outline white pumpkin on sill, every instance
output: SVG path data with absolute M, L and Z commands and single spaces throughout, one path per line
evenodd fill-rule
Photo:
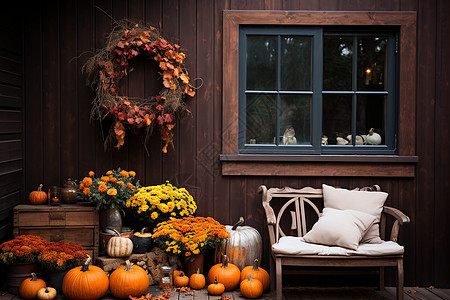
M 374 132 L 374 128 L 372 128 L 369 130 L 369 134 L 366 136 L 367 144 L 373 145 L 377 145 L 381 144 L 382 139 L 380 135 L 378 133 Z

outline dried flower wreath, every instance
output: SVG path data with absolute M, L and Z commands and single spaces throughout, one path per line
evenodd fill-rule
M 126 20 L 122 20 L 115 23 L 107 39 L 104 47 L 100 49 L 84 64 L 83 69 L 88 75 L 88 84 L 92 86 L 96 94 L 91 111 L 91 119 L 102 120 L 109 116 L 114 120 L 104 144 L 106 148 L 116 140 L 115 148 L 120 149 L 123 144 L 126 130 L 146 129 L 144 144 L 145 148 L 156 121 L 159 126 L 161 138 L 165 143 L 162 150 L 166 154 L 168 145 L 172 143 L 173 137 L 172 129 L 175 125 L 175 118 L 174 113 L 180 110 L 189 112 L 183 99 L 186 94 L 192 97 L 195 95 L 195 88 L 191 85 L 188 73 L 184 66 L 185 54 L 180 51 L 180 46 L 166 41 L 160 34 L 156 28 L 142 24 L 136 24 Z M 118 95 L 118 82 L 131 71 L 129 62 L 134 58 L 141 55 L 154 60 L 159 64 L 160 74 L 163 80 L 163 87 L 157 96 L 149 98 L 135 98 Z

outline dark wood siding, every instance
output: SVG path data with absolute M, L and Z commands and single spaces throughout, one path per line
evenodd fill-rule
M 118 167 L 135 170 L 144 185 L 158 184 L 167 180 L 190 189 L 197 201 L 199 215 L 212 216 L 224 224 L 234 223 L 241 215 L 246 218 L 247 224 L 258 229 L 267 242 L 264 214 L 257 189 L 261 183 L 268 186 L 319 187 L 323 183 L 350 188 L 378 183 L 389 195 L 388 204 L 400 208 L 413 220 L 402 230 L 400 242 L 406 246 L 405 263 L 405 286 L 434 286 L 450 288 L 450 265 L 449 252 L 450 220 L 447 216 L 450 210 L 447 193 L 450 175 L 449 138 L 449 78 L 450 62 L 449 27 L 450 4 L 445 0 L 369 0 L 365 1 L 343 0 L 306 1 L 302 0 L 164 0 L 156 1 L 68 0 L 63 1 L 35 1 L 26 5 L 24 22 L 25 104 L 25 125 L 26 141 L 24 191 L 20 194 L 21 200 L 41 182 L 46 186 L 62 184 L 68 177 L 80 179 L 90 170 L 100 173 L 108 169 Z M 222 14 L 223 10 L 312 10 L 345 11 L 417 11 L 417 69 L 416 104 L 416 136 L 401 138 L 414 139 L 407 154 L 419 156 L 414 177 L 338 177 L 308 176 L 300 177 L 250 176 L 223 176 L 219 156 L 222 152 L 222 105 L 222 65 L 222 26 Z M 123 18 L 145 21 L 161 29 L 166 39 L 179 43 L 187 55 L 187 65 L 191 78 L 201 78 L 203 83 L 195 98 L 186 101 L 193 116 L 181 115 L 175 131 L 174 149 L 169 148 L 169 153 L 162 155 L 159 134 L 155 133 L 150 139 L 148 156 L 142 146 L 142 135 L 129 136 L 122 149 L 104 152 L 101 129 L 97 122 L 89 123 L 90 104 L 94 95 L 91 89 L 85 85 L 86 75 L 81 72 L 81 67 L 95 48 L 102 46 L 113 20 Z M 157 71 L 151 63 L 139 63 L 124 82 L 122 92 L 134 96 L 156 95 L 161 85 Z M 20 105 L 7 107 L 8 115 L 0 114 L 0 123 L 5 118 L 21 119 L 21 74 L 8 90 L 14 97 L 2 98 L 2 103 L 10 103 L 15 98 Z M 7 175 L 1 185 L 1 195 L 10 195 L 21 190 L 22 172 L 10 163 L 1 163 L 0 168 L 19 170 Z M 4 147 L 10 155 L 17 155 L 21 148 L 19 125 L 11 121 L 6 121 L 12 133 L 1 134 L 11 146 Z M 268 267 L 268 250 L 263 253 L 263 263 Z M 21 53 L 13 53 L 20 69 Z M 13 204 L 15 200 L 0 202 Z M 1 69 L 7 68 L 0 63 Z
M 0 22 L 2 30 L 0 30 L 0 38 L 3 42 L 0 45 L 0 242 L 12 237 L 12 220 L 13 207 L 20 202 L 24 196 L 23 189 L 23 107 L 23 96 L 22 27 L 22 20 L 14 7 L 8 10 L 6 6 L 0 13 Z M 4 30 L 7 28 L 11 30 Z

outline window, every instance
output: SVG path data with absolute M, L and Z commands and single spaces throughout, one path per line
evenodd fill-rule
M 357 27 L 335 26 L 314 27 L 298 26 L 240 26 L 239 34 L 239 153 L 329 154 L 396 154 L 396 107 L 397 61 L 396 56 L 397 32 L 393 29 L 372 27 L 361 30 Z
M 222 149 L 220 157 L 222 175 L 281 176 L 349 176 L 414 177 L 418 158 L 415 154 L 416 78 L 416 13 L 403 11 L 395 12 L 356 11 L 352 12 L 330 11 L 287 11 L 277 10 L 267 11 L 232 10 L 223 12 Z M 290 104 L 291 99 L 297 97 L 296 104 L 301 103 L 305 106 L 306 99 L 311 98 L 310 125 L 310 145 L 298 143 L 309 139 L 306 135 L 300 136 L 295 133 L 297 145 L 280 145 L 281 124 L 279 116 L 275 112 L 275 120 L 272 131 L 277 133 L 275 141 L 265 137 L 266 143 L 258 143 L 257 138 L 247 140 L 246 133 L 247 120 L 242 112 L 240 73 L 243 62 L 240 58 L 240 38 L 241 28 L 291 28 L 312 30 L 302 35 L 312 37 L 312 48 L 317 42 L 317 38 L 322 38 L 322 43 L 333 42 L 333 38 L 357 39 L 367 33 L 376 38 L 388 38 L 388 53 L 394 47 L 395 62 L 388 65 L 393 68 L 398 61 L 398 69 L 393 69 L 398 83 L 389 83 L 390 77 L 384 77 L 383 90 L 374 88 L 366 89 L 356 86 L 349 90 L 342 88 L 350 84 L 342 80 L 340 89 L 331 83 L 323 80 L 328 69 L 320 68 L 322 74 L 318 80 L 315 60 L 317 56 L 316 47 L 311 53 L 312 91 L 302 90 L 309 84 L 304 76 L 293 72 L 303 86 L 298 89 L 299 82 L 289 83 L 295 85 L 281 86 L 286 90 L 257 90 L 246 93 L 250 96 L 249 103 L 256 100 L 254 95 L 264 91 L 263 103 L 274 102 L 284 94 L 291 96 L 285 102 Z M 375 131 L 380 130 L 382 141 L 381 145 L 333 145 L 331 134 L 328 138 L 328 145 L 321 146 L 322 135 L 331 130 L 337 131 L 338 125 L 324 120 L 323 115 L 331 114 L 335 115 L 333 103 L 327 102 L 327 97 L 351 99 L 352 111 L 351 116 L 352 136 L 359 135 L 360 125 L 369 122 L 367 126 L 372 126 L 368 117 L 361 114 L 363 110 L 352 107 L 373 101 L 371 98 L 380 98 L 381 93 L 384 98 L 373 103 L 384 101 L 385 106 L 377 105 L 378 112 L 370 111 L 378 116 L 383 110 L 385 120 L 379 121 L 381 125 L 374 125 Z M 275 31 L 256 35 L 283 35 Z M 373 86 L 377 77 L 368 78 L 368 83 Z M 321 51 L 319 58 L 334 54 Z M 350 107 L 350 100 L 337 100 Z M 359 68 L 352 61 L 351 68 Z M 390 75 L 389 67 L 384 72 Z M 253 131 L 261 130 L 254 126 Z M 395 43 L 389 43 L 394 37 Z M 313 101 L 316 96 L 320 101 Z M 394 105 L 393 110 L 388 105 Z M 390 54 L 386 54 L 388 61 Z M 340 155 L 347 153 L 353 155 Z

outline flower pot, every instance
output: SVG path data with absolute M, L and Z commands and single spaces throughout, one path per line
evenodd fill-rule
M 63 280 L 65 275 L 66 275 L 69 270 L 63 270 L 59 271 L 51 271 L 47 273 L 47 285 L 56 289 L 58 294 L 63 294 L 62 287 Z
M 203 273 L 204 259 L 204 255 L 205 254 L 201 253 L 199 254 L 190 256 L 185 258 L 184 261 L 183 270 L 186 276 L 190 277 L 192 274 L 197 273 L 197 269 L 201 273 Z
M 100 225 L 101 229 L 103 232 L 113 234 L 113 231 L 109 232 L 108 227 L 116 229 L 118 232 L 122 232 L 122 216 L 119 208 L 115 207 L 114 208 L 102 209 L 99 211 Z
M 8 266 L 7 280 L 8 290 L 12 294 L 19 295 L 19 289 L 21 282 L 30 277 L 32 272 L 37 274 L 39 278 L 40 272 L 39 274 L 40 269 L 39 264 L 35 263 L 15 263 Z

